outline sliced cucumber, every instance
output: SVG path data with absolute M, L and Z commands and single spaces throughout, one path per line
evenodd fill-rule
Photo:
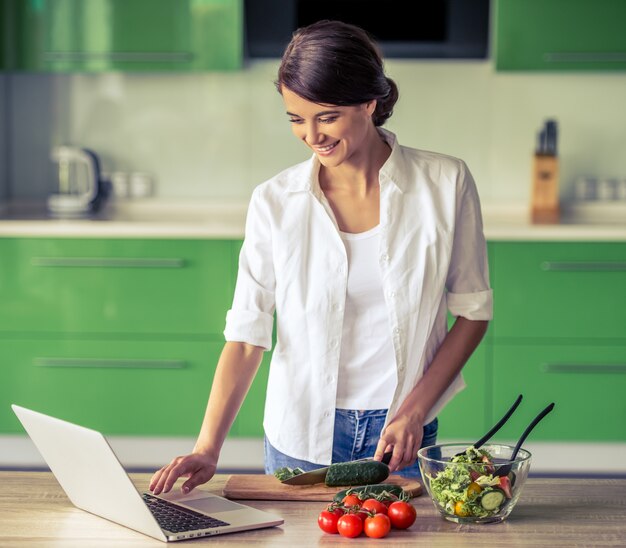
M 506 499 L 505 493 L 501 489 L 495 488 L 493 490 L 487 491 L 482 494 L 481 499 L 481 506 L 486 510 L 491 512 L 493 511 L 497 511 Z

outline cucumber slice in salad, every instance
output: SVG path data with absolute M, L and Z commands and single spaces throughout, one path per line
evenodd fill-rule
M 486 492 L 481 496 L 481 506 L 486 510 L 492 512 L 497 511 L 504 502 L 506 498 L 505 492 L 500 489 L 496 488 Z

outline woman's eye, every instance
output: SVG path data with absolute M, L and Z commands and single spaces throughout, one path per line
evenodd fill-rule
M 289 122 L 295 124 L 302 123 L 302 120 L 298 118 L 291 118 L 290 117 Z
M 336 119 L 336 117 L 324 117 L 326 118 L 321 118 L 318 120 L 322 123 L 324 123 L 328 124 L 333 123 Z

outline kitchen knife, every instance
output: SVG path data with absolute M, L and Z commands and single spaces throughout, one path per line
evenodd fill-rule
M 291 485 L 311 485 L 324 482 L 330 466 L 320 468 L 306 472 L 281 481 L 281 483 Z M 383 455 L 382 462 L 388 465 L 392 457 L 393 452 L 388 452 Z M 375 460 L 371 457 L 369 458 L 360 459 L 350 462 L 365 462 Z

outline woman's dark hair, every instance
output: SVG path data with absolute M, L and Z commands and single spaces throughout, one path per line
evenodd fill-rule
M 280 93 L 282 85 L 307 100 L 316 103 L 343 106 L 353 106 L 377 99 L 377 105 L 372 117 L 375 126 L 382 126 L 393 113 L 393 108 L 398 98 L 398 89 L 394 81 L 385 76 L 382 55 L 376 43 L 364 29 L 350 24 L 331 20 L 323 20 L 296 30 L 283 55 L 275 84 Z

